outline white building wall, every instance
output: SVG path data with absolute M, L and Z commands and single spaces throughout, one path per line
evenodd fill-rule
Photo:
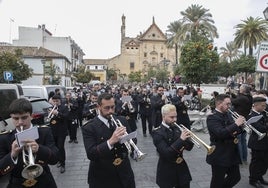
M 48 49 L 55 52 L 63 55 L 68 58 L 71 63 L 71 45 L 70 41 L 68 37 L 46 37 L 45 39 L 44 48 Z

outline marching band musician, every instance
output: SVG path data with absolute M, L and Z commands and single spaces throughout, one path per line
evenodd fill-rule
M 215 145 L 216 147 L 215 151 L 211 154 L 207 155 L 206 162 L 211 165 L 212 173 L 212 177 L 211 181 L 210 188 L 230 188 L 236 185 L 239 181 L 241 179 L 239 165 L 241 161 L 239 154 L 238 147 L 238 142 L 237 135 L 242 132 L 242 127 L 245 121 L 245 117 L 241 116 L 238 117 L 234 120 L 231 115 L 228 111 L 231 106 L 231 100 L 229 95 L 225 94 L 219 94 L 215 100 L 216 107 L 213 113 L 207 117 L 207 125 L 210 137 L 211 145 Z
M 251 161 L 249 167 L 249 184 L 257 188 L 262 188 L 263 186 L 261 185 L 268 185 L 268 181 L 264 180 L 263 177 L 266 173 L 268 166 L 268 139 L 267 135 L 263 138 L 259 140 L 257 135 L 253 130 L 252 133 L 249 137 L 248 144 L 248 146 L 251 150 Z M 266 107 L 266 100 L 263 96 L 259 95 L 255 96 L 253 96 L 253 105 L 250 115 L 249 113 L 249 118 L 260 115 L 264 115 L 263 116 L 260 120 L 256 122 L 251 124 L 254 128 L 258 130 L 259 132 L 267 134 L 268 130 L 267 122 L 266 119 L 266 115 L 264 111 Z
M 124 101 L 123 103 L 122 99 L 129 96 L 129 92 L 128 89 L 124 89 L 122 92 L 121 98 L 118 100 L 116 100 L 116 107 L 115 111 L 117 115 L 125 116 L 127 120 L 132 132 L 136 130 L 137 128 L 136 121 L 136 116 L 137 108 L 136 110 L 134 106 L 134 102 L 133 100 L 129 101 Z
M 34 163 L 39 165 L 43 168 L 43 172 L 40 176 L 33 179 L 26 179 L 22 177 L 22 172 L 26 165 L 23 160 L 23 152 L 22 150 L 26 148 L 26 145 L 20 148 L 15 138 L 15 133 L 23 131 L 32 128 L 34 125 L 31 124 L 32 106 L 28 100 L 20 98 L 13 101 L 9 107 L 9 110 L 12 121 L 15 126 L 15 130 L 8 131 L 0 134 L 0 174 L 3 175 L 10 173 L 10 179 L 7 188 L 23 188 L 27 187 L 42 188 L 56 188 L 57 186 L 52 174 L 48 165 L 55 165 L 58 160 L 58 149 L 55 144 L 50 128 L 46 126 L 38 126 L 38 130 L 39 138 L 36 140 L 27 140 L 24 142 L 27 146 L 27 147 L 31 147 L 34 158 Z M 25 150 L 26 155 L 28 155 Z
M 171 100 L 172 104 L 176 106 L 177 116 L 177 124 L 182 124 L 190 130 L 190 120 L 187 110 L 188 112 L 188 107 L 185 105 L 184 100 L 184 94 L 185 92 L 183 88 L 181 87 L 179 87 L 176 92 L 176 96 L 174 96 Z
M 167 104 L 168 100 L 166 95 L 164 95 L 164 87 L 160 85 L 156 87 L 156 94 L 151 97 L 152 115 L 152 124 L 154 127 L 155 128 L 161 125 L 162 119 L 161 111 L 161 107 L 166 104 Z
M 65 122 L 67 125 L 69 136 L 69 141 L 67 142 L 71 143 L 73 142 L 77 144 L 78 143 L 77 138 L 77 131 L 78 125 L 77 121 L 78 115 L 78 103 L 76 99 L 72 98 L 71 93 L 69 92 L 67 92 L 65 96 L 66 96 L 66 100 L 62 103 L 68 108 L 69 113 L 66 119 L 65 118 Z
M 95 117 L 96 117 L 97 113 L 97 107 L 96 109 L 97 105 L 96 107 L 97 104 L 98 94 L 94 92 L 93 91 L 90 95 L 90 97 L 88 101 L 84 104 L 83 111 L 83 117 L 87 119 L 87 120 L 92 119 Z
M 116 100 L 116 114 L 120 116 L 124 116 L 126 119 L 130 127 L 132 133 L 133 132 L 137 130 L 136 119 L 136 110 L 134 106 L 134 102 L 133 100 L 129 101 L 122 101 L 124 97 L 128 97 L 129 96 L 129 92 L 128 89 L 124 89 L 122 92 L 122 95 L 120 99 L 118 100 Z M 131 158 L 135 160 L 136 160 L 134 154 L 133 149 L 132 147 L 132 151 L 130 154 Z M 135 139 L 135 144 L 137 144 L 137 139 Z
M 104 93 L 98 96 L 98 107 L 99 115 L 90 121 L 82 127 L 82 132 L 84 144 L 88 159 L 90 160 L 88 175 L 88 183 L 90 188 L 103 188 L 107 187 L 126 188 L 135 188 L 135 184 L 134 175 L 128 156 L 128 150 L 125 144 L 121 144 L 119 141 L 122 136 L 127 132 L 130 132 L 130 128 L 127 121 L 124 117 L 115 117 L 113 118 L 118 119 L 122 122 L 123 126 L 118 126 L 114 125 L 111 121 L 111 115 L 113 115 L 115 111 L 115 100 L 112 95 L 107 93 Z
M 141 119 L 143 134 L 144 138 L 145 137 L 147 136 L 146 131 L 147 131 L 147 127 L 146 125 L 148 121 L 148 131 L 151 136 L 152 132 L 152 115 L 151 100 L 150 102 L 151 94 L 149 89 L 148 91 L 145 87 L 144 89 L 143 87 L 141 95 L 140 93 L 138 97 L 139 108 L 139 112 Z
M 65 145 L 65 141 L 67 134 L 68 136 L 67 125 L 64 120 L 69 114 L 69 112 L 68 107 L 62 104 L 61 103 L 61 97 L 58 95 L 54 95 L 52 98 L 53 103 L 56 108 L 51 112 L 50 112 L 52 115 L 53 116 L 50 121 L 50 125 L 55 142 L 59 150 L 59 162 L 57 165 L 58 168 L 60 168 L 60 172 L 63 173 L 65 172 L 65 162 L 66 158 Z
M 192 179 L 189 169 L 186 162 L 183 157 L 183 149 L 191 150 L 194 144 L 188 139 L 191 135 L 187 130 L 180 131 L 180 128 L 174 125 L 174 122 L 176 122 L 177 116 L 176 107 L 171 104 L 165 104 L 161 109 L 162 116 L 163 120 L 161 125 L 153 131 L 152 135 L 154 144 L 159 154 L 159 158 L 157 168 L 156 182 L 160 188 L 190 188 L 190 182 Z

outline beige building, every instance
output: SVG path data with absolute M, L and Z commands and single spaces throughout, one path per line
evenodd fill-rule
M 125 36 L 126 30 L 126 18 L 123 14 L 122 18 L 121 33 L 121 53 L 115 57 L 105 60 L 99 60 L 99 62 L 104 62 L 103 66 L 107 66 L 109 69 L 113 69 L 118 74 L 117 79 L 122 79 L 127 80 L 127 76 L 132 72 L 142 71 L 142 76 L 146 76 L 150 68 L 156 69 L 160 69 L 166 67 L 171 74 L 172 74 L 175 63 L 175 50 L 173 49 L 167 48 L 166 43 L 167 39 L 165 35 L 157 25 L 153 17 L 152 23 L 149 27 L 144 33 L 140 33 L 137 37 L 133 38 Z M 84 62 L 86 66 L 96 66 L 98 60 L 89 60 L 85 59 Z

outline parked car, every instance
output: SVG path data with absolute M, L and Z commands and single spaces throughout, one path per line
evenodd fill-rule
M 48 103 L 46 99 L 42 98 L 27 98 L 31 103 L 33 108 L 32 119 L 32 124 L 35 125 L 47 125 L 49 124 L 48 113 L 49 115 L 49 110 L 52 109 L 52 105 L 49 103 Z
M 34 98 L 40 97 L 38 98 L 44 98 L 48 100 L 49 93 L 52 91 L 54 92 L 56 88 L 58 88 L 60 89 L 60 93 L 62 98 L 65 98 L 66 91 L 66 87 L 65 86 L 55 85 L 23 85 L 22 87 L 23 93 L 25 97 L 29 98 L 33 97 Z
M 16 84 L 0 84 L 0 132 L 1 132 L 13 129 L 14 127 L 14 126 L 11 120 L 8 110 L 9 105 L 11 104 L 13 100 L 23 97 L 23 92 L 21 86 Z

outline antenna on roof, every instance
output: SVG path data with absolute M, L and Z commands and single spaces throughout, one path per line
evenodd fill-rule
M 57 24 L 55 24 L 54 35 L 55 37 L 56 34 Z

